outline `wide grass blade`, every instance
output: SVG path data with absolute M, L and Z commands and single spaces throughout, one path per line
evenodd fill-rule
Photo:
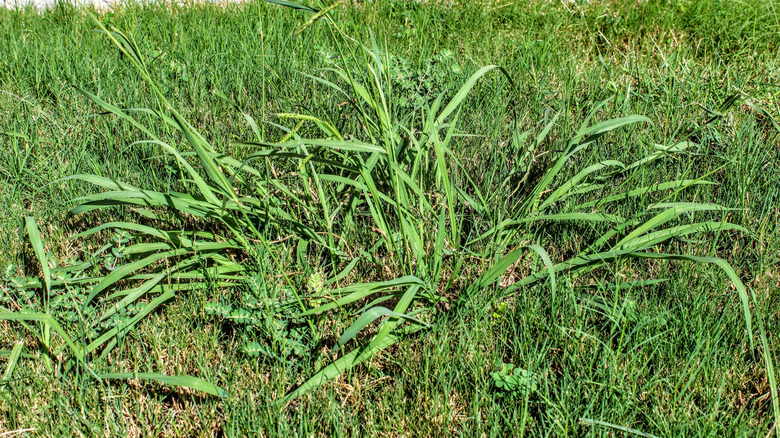
M 129 379 L 152 380 L 165 384 L 178 387 L 182 387 L 192 389 L 223 398 L 229 395 L 225 390 L 200 378 L 185 375 L 171 376 L 158 373 L 118 372 L 120 373 L 108 373 L 100 374 L 99 377 L 106 380 L 115 379 Z
M 485 74 L 495 69 L 499 69 L 514 87 L 514 84 L 508 72 L 502 67 L 495 65 L 489 65 L 481 68 L 476 72 L 464 83 L 456 94 L 439 114 L 436 118 L 436 125 L 442 125 L 449 116 L 460 106 L 476 84 Z
M 297 10 L 298 10 L 310 13 L 315 13 L 319 12 L 319 10 L 306 5 L 300 3 L 287 0 L 262 0 L 265 2 L 282 6 Z
M 630 115 L 628 116 L 612 119 L 611 119 L 583 129 L 577 132 L 571 142 L 571 144 L 585 144 L 590 143 L 603 136 L 609 132 L 618 128 L 629 125 L 643 122 L 652 124 L 652 121 L 648 117 L 641 115 Z
M 46 289 L 46 301 L 48 306 L 48 298 L 51 293 L 51 284 L 52 282 L 50 269 L 48 263 L 48 259 L 45 252 L 43 242 L 38 231 L 37 223 L 34 218 L 29 216 L 25 218 L 25 229 L 29 238 L 29 241 L 38 260 L 44 278 L 44 282 Z
M 89 353 L 96 350 L 117 336 L 125 332 L 135 326 L 138 322 L 155 309 L 162 304 L 174 298 L 175 294 L 173 291 L 169 290 L 145 305 L 143 309 L 125 323 L 108 331 L 95 340 L 85 348 L 85 352 Z M 103 349 L 105 354 L 107 351 L 111 349 L 111 344 Z
M 738 293 L 739 299 L 741 303 L 749 341 L 751 349 L 754 348 L 752 321 L 752 317 L 750 309 L 750 298 L 746 287 L 732 266 L 726 260 L 715 257 L 710 257 L 686 255 L 657 253 L 640 252 L 642 253 L 633 253 L 632 256 L 641 258 L 667 260 L 673 260 L 692 261 L 704 264 L 713 264 L 719 267 L 728 276 Z
M 375 294 L 392 291 L 396 288 L 407 286 L 414 286 L 421 287 L 425 284 L 422 280 L 414 276 L 407 276 L 397 279 L 384 282 L 358 284 L 331 291 L 334 296 L 344 295 L 333 301 L 301 313 L 301 317 L 320 313 L 355 302 Z
M 22 350 L 24 346 L 24 342 L 18 341 L 14 345 L 9 356 L 5 371 L 3 375 L 1 383 L 8 383 L 10 380 L 17 363 L 21 355 Z
M 646 221 L 622 239 L 615 244 L 614 249 L 619 250 L 629 246 L 631 242 L 648 231 L 677 218 L 682 214 L 707 211 L 727 211 L 730 209 L 714 204 L 678 203 L 674 204 L 662 205 L 657 205 L 658 208 L 668 207 L 660 213 Z
M 75 358 L 79 359 L 83 358 L 83 351 L 63 329 L 61 325 L 50 315 L 42 313 L 8 312 L 0 312 L 0 320 L 13 321 L 34 321 L 43 323 L 47 327 L 48 327 L 60 336 L 65 342 L 70 349 Z
M 398 335 L 391 334 L 386 336 L 379 342 L 361 346 L 336 360 L 318 372 L 301 385 L 287 394 L 282 400 L 285 403 L 297 398 L 311 391 L 336 378 L 360 363 L 372 357 L 377 353 L 397 343 L 400 338 Z
M 422 326 L 428 326 L 427 324 L 411 316 L 395 312 L 387 308 L 378 305 L 367 310 L 346 330 L 344 332 L 338 341 L 338 346 L 333 351 L 335 352 L 357 336 L 357 334 L 367 326 L 383 316 L 394 316 L 416 322 Z
M 552 295 L 556 296 L 556 273 L 562 270 L 555 268 L 560 265 L 553 265 L 553 264 L 547 252 L 539 244 L 533 244 L 518 248 L 501 258 L 498 262 L 493 265 L 482 275 L 477 283 L 483 288 L 493 283 L 502 275 L 506 272 L 508 268 L 519 260 L 529 249 L 535 252 L 541 257 L 546 269 L 543 271 L 549 276 L 551 287 Z

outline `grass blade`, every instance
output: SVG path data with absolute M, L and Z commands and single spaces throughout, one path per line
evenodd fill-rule
M 171 376 L 158 373 L 118 372 L 120 373 L 105 373 L 98 376 L 102 379 L 129 379 L 152 380 L 168 385 L 192 389 L 223 398 L 229 395 L 225 390 L 200 378 L 185 375 Z
M 5 372 L 4 372 L 1 383 L 7 383 L 11 378 L 15 367 L 21 355 L 24 343 L 19 341 L 14 344 L 9 357 Z
M 29 237 L 29 241 L 40 264 L 41 270 L 43 274 L 46 290 L 47 304 L 48 302 L 48 297 L 51 292 L 51 274 L 48 263 L 48 259 L 45 253 L 44 246 L 38 230 L 37 223 L 33 217 L 27 216 L 29 217 L 25 217 L 25 229 Z
M 427 324 L 419 320 L 408 315 L 398 313 L 384 307 L 379 306 L 377 307 L 373 307 L 365 311 L 342 335 L 339 339 L 337 347 L 332 351 L 334 352 L 345 345 L 367 326 L 383 316 L 394 316 L 416 322 L 421 325 L 427 327 Z
M 81 349 L 74 343 L 72 339 L 62 328 L 60 324 L 49 315 L 42 313 L 32 313 L 0 312 L 0 320 L 15 321 L 35 321 L 40 322 L 49 327 L 62 337 L 66 344 L 77 359 L 81 359 L 83 355 Z

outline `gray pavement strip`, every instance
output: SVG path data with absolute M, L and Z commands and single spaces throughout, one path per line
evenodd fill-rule
M 170 4 L 172 1 L 148 0 L 0 0 L 2 7 L 10 9 L 16 9 L 31 6 L 35 7 L 41 10 L 49 9 L 54 7 L 61 3 L 77 6 L 93 6 L 99 9 L 109 9 L 115 6 L 125 3 L 161 3 Z M 243 3 L 245 0 L 186 0 L 175 2 L 183 5 L 187 5 L 195 3 L 210 3 L 214 4 L 237 3 Z

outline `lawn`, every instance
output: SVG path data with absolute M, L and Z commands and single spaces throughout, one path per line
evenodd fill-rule
M 238 5 L 128 5 L 109 11 L 60 5 L 48 11 L 0 9 L 0 391 L 0 431 L 22 436 L 780 436 L 777 373 L 780 283 L 780 107 L 778 103 L 780 24 L 773 2 L 668 0 L 443 2 L 419 1 L 296 3 L 269 0 Z

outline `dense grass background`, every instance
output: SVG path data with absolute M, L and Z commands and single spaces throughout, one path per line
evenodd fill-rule
M 144 370 L 200 376 L 227 389 L 232 396 L 223 400 L 149 382 L 98 384 L 85 372 L 76 380 L 47 373 L 39 357 L 23 359 L 0 391 L 0 430 L 31 429 L 41 435 L 203 435 L 464 435 L 615 436 L 623 431 L 582 421 L 583 417 L 662 436 L 765 436 L 774 425 L 768 378 L 759 351 L 749 350 L 737 297 L 723 273 L 706 264 L 625 262 L 595 276 L 591 290 L 564 282 L 554 300 L 544 285 L 526 289 L 509 298 L 491 289 L 440 315 L 432 329 L 415 335 L 338 380 L 284 407 L 273 403 L 322 361 L 313 350 L 286 361 L 242 354 L 239 329 L 207 315 L 203 309 L 220 291 L 203 291 L 175 301 L 142 322 L 103 365 L 110 370 Z M 453 147 L 486 191 L 500 182 L 516 152 L 507 147 L 511 135 L 509 106 L 527 129 L 541 130 L 555 112 L 562 112 L 547 147 L 574 131 L 597 102 L 613 97 L 598 118 L 644 113 L 655 122 L 612 134 L 569 172 L 605 158 L 629 162 L 646 155 L 652 145 L 691 140 L 698 145 L 683 158 L 645 169 L 643 182 L 706 177 L 719 185 L 688 189 L 686 199 L 733 207 L 728 220 L 752 231 L 713 239 L 681 239 L 673 244 L 687 253 L 725 257 L 756 295 L 756 308 L 764 317 L 771 345 L 777 346 L 780 176 L 777 103 L 779 23 L 772 2 L 661 1 L 444 3 L 395 1 L 351 4 L 336 10 L 333 17 L 354 38 L 368 42 L 369 29 L 398 61 L 400 84 L 409 84 L 411 99 L 454 89 L 486 63 L 504 66 L 519 85 L 514 94 L 499 75 L 484 78 L 467 101 L 458 128 L 476 136 L 460 138 Z M 62 6 L 45 12 L 0 10 L 0 249 L 0 263 L 20 262 L 23 245 L 17 234 L 22 216 L 36 217 L 51 251 L 64 260 L 94 243 L 67 239 L 88 225 L 123 216 L 120 212 L 67 217 L 72 199 L 93 191 L 84 184 L 52 181 L 78 173 L 95 173 L 162 190 L 177 184 L 176 169 L 157 159 L 155 147 L 129 145 L 145 136 L 114 118 L 95 116 L 98 110 L 71 86 L 76 84 L 121 107 L 149 107 L 152 93 L 83 11 Z M 338 50 L 319 23 L 296 37 L 291 34 L 308 16 L 270 5 L 250 3 L 242 6 L 136 7 L 101 13 L 102 20 L 134 35 L 144 51 L 157 57 L 150 67 L 169 100 L 219 149 L 241 155 L 242 151 L 229 142 L 253 136 L 238 112 L 211 92 L 220 90 L 258 121 L 280 122 L 273 113 L 295 111 L 329 118 L 347 131 L 357 122 L 349 106 L 303 75 L 338 61 Z M 543 376 L 536 393 L 513 398 L 497 390 L 490 376 L 497 362 L 508 362 Z M 557 225 L 546 230 L 551 254 L 558 258 L 576 250 L 582 229 Z M 25 334 L 15 324 L 1 322 L 0 339 L 4 351 Z M 615 288 L 619 281 L 666 277 L 667 282 L 641 288 Z M 598 310 L 592 297 L 632 310 L 631 318 Z M 712 116 L 734 93 L 742 98 L 713 120 Z M 268 139 L 280 139 L 282 132 L 266 124 Z

